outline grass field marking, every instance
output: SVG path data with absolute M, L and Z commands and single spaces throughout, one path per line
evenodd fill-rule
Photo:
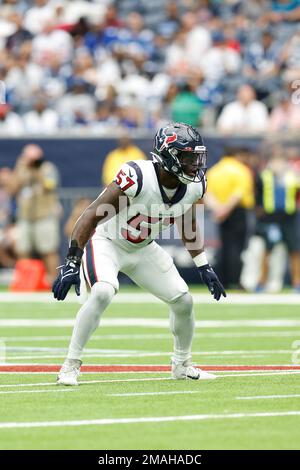
M 113 352 L 117 350 L 106 350 L 87 349 L 83 356 L 85 359 L 90 358 L 136 358 L 161 357 L 168 357 L 172 355 L 172 351 L 162 352 L 164 351 L 151 352 L 149 351 L 143 352 L 128 350 L 118 350 L 123 352 Z M 193 356 L 215 357 L 220 358 L 218 357 L 238 356 L 241 358 L 250 358 L 270 356 L 278 354 L 290 354 L 290 350 L 230 350 L 208 351 L 194 351 Z M 7 354 L 6 361 L 13 360 L 52 359 L 64 359 L 68 349 L 50 348 L 32 348 L 32 352 L 36 354 L 24 354 L 20 355 L 14 354 Z M 53 354 L 39 354 L 43 349 L 49 352 L 53 351 Z M 22 351 L 22 347 L 18 347 L 18 352 Z M 25 348 L 24 351 L 30 351 L 30 348 Z M 14 351 L 13 347 L 10 351 Z M 58 351 L 62 353 L 60 355 Z
M 85 384 L 108 383 L 140 382 L 149 381 L 165 381 L 174 380 L 169 376 L 169 372 L 160 372 L 160 374 L 168 374 L 168 377 L 141 377 L 121 379 L 110 379 L 88 380 L 80 380 L 78 385 Z M 235 377 L 264 377 L 276 375 L 299 375 L 300 371 L 290 370 L 292 371 L 288 371 L 270 372 L 269 371 L 258 373 L 244 373 L 226 374 L 218 375 L 218 378 Z M 30 387 L 49 386 L 57 386 L 55 381 L 51 382 L 34 383 L 8 384 L 1 384 L 0 388 Z M 36 372 L 35 374 L 51 374 L 43 372 Z M 215 371 L 211 368 L 211 372 L 215 372 L 219 373 L 219 371 Z M 15 373 L 17 374 L 23 375 L 23 373 Z M 53 375 L 57 375 L 54 372 Z M 83 374 L 90 373 L 88 372 Z
M 106 396 L 123 397 L 128 397 L 143 396 L 147 396 L 166 395 L 187 394 L 191 394 L 200 393 L 200 390 L 196 391 L 176 391 L 156 392 L 144 392 L 124 393 L 116 393 L 106 394 Z
M 60 427 L 64 426 L 68 427 L 89 426 L 93 425 L 102 426 L 100 425 L 127 424 L 156 423 L 165 422 L 190 421 L 215 420 L 233 419 L 254 418 L 284 417 L 291 416 L 300 416 L 300 410 L 290 410 L 292 411 L 276 412 L 278 411 L 270 412 L 243 413 L 213 414 L 202 414 L 194 415 L 172 416 L 147 417 L 133 418 L 121 418 L 99 419 L 84 420 L 62 421 L 29 422 L 4 422 L 0 423 L 0 429 L 31 428 L 39 428 Z
M 144 354 L 138 354 L 134 355 L 120 354 L 105 355 L 99 354 L 83 354 L 83 358 L 86 359 L 97 358 L 95 359 L 120 358 L 124 359 L 129 358 L 134 358 L 159 357 L 167 357 L 172 355 L 168 353 L 158 354 Z M 7 355 L 6 361 L 1 364 L 10 363 L 7 361 L 12 361 L 16 360 L 20 361 L 25 360 L 52 359 L 54 360 L 59 359 L 57 360 L 65 359 L 66 354 L 60 355 L 56 354 L 48 355 L 41 355 L 37 354 L 35 355 L 23 355 L 19 356 L 13 355 Z M 220 354 L 212 354 L 206 355 L 214 359 L 218 358 L 233 357 L 238 356 L 240 360 L 240 358 L 263 358 L 268 357 L 273 355 L 271 354 L 252 354 L 224 355 Z M 201 354 L 194 354 L 194 356 L 201 356 Z
M 223 300 L 224 304 L 250 305 L 262 304 L 277 305 L 281 304 L 300 305 L 300 296 L 297 294 L 249 294 L 229 293 L 227 298 Z M 3 303 L 29 302 L 42 303 L 55 303 L 57 302 L 53 297 L 51 293 L 20 293 L 0 292 L 0 302 Z M 113 303 L 118 304 L 128 303 L 131 304 L 162 304 L 162 301 L 150 294 L 143 292 L 122 293 L 122 292 L 113 298 Z M 191 292 L 195 303 L 204 304 L 210 304 L 214 303 L 214 300 L 209 293 L 195 293 Z M 78 304 L 78 299 L 75 294 L 71 293 L 66 297 L 65 302 Z
M 145 372 L 149 371 L 153 373 L 164 371 L 170 371 L 170 365 L 162 364 L 84 364 L 81 368 L 81 372 L 96 373 L 103 373 L 107 372 L 111 373 L 118 372 Z M 283 364 L 273 365 L 215 365 L 217 364 L 205 365 L 196 365 L 204 370 L 213 371 L 285 371 L 289 370 L 294 371 L 300 371 L 300 365 Z M 59 364 L 27 363 L 11 363 L 0 365 L 0 372 L 4 372 L 8 373 L 13 372 L 58 372 L 60 368 Z
M 39 372 L 35 371 L 31 372 L 6 372 L 0 371 L 0 375 L 54 375 L 58 373 L 56 372 Z M 113 374 L 121 374 L 119 375 L 126 374 L 130 374 L 128 375 L 137 374 L 153 374 L 153 372 L 149 370 L 147 371 L 132 371 L 134 370 L 126 372 L 126 371 L 113 372 Z M 156 371 L 155 374 L 168 374 L 171 372 L 160 371 Z M 95 374 L 95 372 L 89 372 L 91 371 L 87 372 L 81 372 L 82 376 L 83 375 Z M 100 373 L 106 375 L 110 372 L 102 372 Z
M 286 394 L 284 395 L 270 395 L 252 396 L 244 396 L 236 397 L 237 400 L 247 400 L 264 399 L 271 399 L 290 398 L 299 398 L 300 396 L 300 394 Z
M 193 338 L 226 338 L 265 337 L 300 337 L 300 330 L 286 330 L 288 331 L 269 332 L 271 331 L 245 332 L 226 332 L 212 333 L 208 332 L 204 333 L 196 333 Z M 150 340 L 169 339 L 173 336 L 169 333 L 136 334 L 112 334 L 94 335 L 90 341 L 111 340 Z M 70 335 L 61 335 L 59 336 L 2 336 L 0 339 L 6 342 L 30 342 L 63 341 L 70 341 Z
M 266 372 L 260 371 L 262 372 L 253 372 L 255 371 L 249 373 L 245 372 L 231 374 L 227 372 L 223 372 L 216 370 L 210 369 L 210 372 L 217 373 L 219 377 L 242 377 L 259 376 L 282 375 L 296 375 L 300 374 L 300 371 L 288 370 L 287 371 L 273 372 L 266 371 Z M 25 375 L 23 376 L 30 375 L 56 375 L 58 372 L 38 372 L 0 372 L 0 375 Z M 154 373 L 150 371 L 117 371 L 119 372 L 112 372 L 119 375 L 126 374 L 132 375 L 135 374 L 139 375 L 144 374 L 149 375 Z M 164 374 L 168 374 L 171 372 L 160 371 L 156 371 L 155 374 L 163 375 Z M 89 374 L 96 374 L 89 372 L 81 372 L 82 376 Z M 110 372 L 101 372 L 101 374 L 107 375 Z M 100 382 L 107 382 L 104 380 Z M 1 388 L 4 385 L 0 385 Z M 121 382 L 125 380 L 120 380 Z
M 219 339 L 228 338 L 244 338 L 253 337 L 255 338 L 260 337 L 264 338 L 265 337 L 276 337 L 274 338 L 283 337 L 300 337 L 300 330 L 294 330 L 290 331 L 280 331 L 276 332 L 268 331 L 263 332 L 259 331 L 255 332 L 219 332 L 213 333 L 196 333 L 194 337 L 205 338 L 221 338 Z
M 287 371 L 270 372 L 272 371 L 257 373 L 258 372 L 248 373 L 238 374 L 240 373 L 232 374 L 222 374 L 222 378 L 225 377 L 225 378 L 230 377 L 248 377 L 260 376 L 264 376 L 283 375 L 299 375 L 300 373 L 300 371 L 292 370 L 285 370 Z
M 279 354 L 286 353 L 290 353 L 290 349 L 249 349 L 245 350 L 233 349 L 231 350 L 211 350 L 193 351 L 193 355 L 212 355 L 210 354 L 218 355 L 220 354 L 225 355 L 246 354 L 250 353 L 257 354 L 266 353 Z M 89 348 L 85 348 L 86 354 L 93 354 L 91 353 L 107 355 L 114 354 L 123 354 L 132 355 L 134 358 L 136 354 L 144 354 L 156 356 L 173 354 L 172 351 L 146 351 L 127 349 L 109 349 Z M 68 348 L 50 347 L 20 346 L 11 346 L 6 348 L 7 351 L 12 352 L 55 352 L 66 353 Z
M 111 383 L 118 382 L 116 383 L 128 382 L 132 382 L 155 381 L 174 380 L 170 377 L 153 377 L 149 378 L 147 377 L 145 378 L 140 378 L 118 379 L 110 379 L 88 380 L 84 381 L 86 380 L 79 381 L 79 385 L 84 384 L 84 385 L 102 383 Z M 51 386 L 53 386 L 58 387 L 55 381 L 51 382 L 37 383 L 25 384 L 2 384 L 1 383 L 0 388 L 27 387 Z
M 1 396 L 2 395 L 7 394 L 23 394 L 28 393 L 26 394 L 35 393 L 55 393 L 70 392 L 74 392 L 78 390 L 74 388 L 66 388 L 64 389 L 60 389 L 54 390 L 50 389 L 42 390 L 22 390 L 4 391 L 0 391 Z
M 300 320 L 283 318 L 285 319 L 263 319 L 251 320 L 247 319 L 233 320 L 199 320 L 195 322 L 197 328 L 222 328 L 251 327 L 259 328 L 268 327 L 300 327 Z M 20 328 L 46 328 L 53 327 L 57 328 L 72 327 L 74 326 L 75 318 L 45 319 L 32 319 L 28 318 L 24 319 L 9 319 L 0 319 L 0 327 L 7 328 L 7 327 Z M 101 323 L 102 327 L 136 327 L 159 328 L 165 328 L 169 329 L 169 320 L 164 318 L 145 318 L 129 317 L 125 318 L 121 317 L 117 317 L 113 318 L 103 318 Z
M 56 347 L 46 346 L 48 347 L 40 346 L 8 346 L 6 349 L 11 352 L 64 352 L 68 351 L 66 347 Z M 128 349 L 114 349 L 86 348 L 86 351 L 90 353 L 119 353 L 125 351 L 126 353 L 130 353 L 134 354 L 139 352 L 139 350 Z

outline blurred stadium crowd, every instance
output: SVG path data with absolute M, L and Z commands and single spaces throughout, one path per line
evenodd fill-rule
M 152 129 L 171 119 L 226 133 L 261 133 L 282 131 L 297 132 L 300 128 L 300 106 L 295 105 L 300 67 L 300 0 L 177 0 L 90 0 L 1 0 L 0 5 L 0 81 L 5 84 L 6 104 L 0 107 L 0 133 L 7 135 L 21 135 L 25 133 L 39 133 L 50 134 L 70 130 L 103 134 L 121 127 L 132 129 Z

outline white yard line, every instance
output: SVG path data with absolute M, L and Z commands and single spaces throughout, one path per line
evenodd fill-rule
M 43 347 L 45 346 L 7 346 L 5 351 L 16 352 L 38 352 L 36 353 L 43 352 L 54 352 L 59 353 L 66 352 L 68 348 L 64 347 L 63 348 L 54 346 L 54 347 L 49 346 Z M 124 351 L 124 349 L 112 349 L 107 348 L 103 349 L 97 348 L 88 348 L 85 350 L 89 353 L 97 353 L 102 354 L 119 353 Z M 131 353 L 134 354 L 139 352 L 139 350 L 128 349 L 130 350 L 125 349 L 126 354 L 127 353 Z
M 235 320 L 204 320 L 196 321 L 196 327 L 201 328 L 222 328 L 245 327 L 300 327 L 300 320 L 296 319 L 285 319 L 263 319 L 251 320 L 247 319 Z M 169 320 L 162 318 L 140 318 L 132 317 L 126 318 L 122 317 L 120 318 L 104 318 L 101 322 L 102 327 L 126 327 L 169 328 Z M 0 327 L 15 327 L 19 328 L 28 327 L 56 327 L 54 328 L 71 327 L 74 325 L 75 318 L 55 319 L 0 319 Z
M 230 293 L 226 299 L 222 299 L 222 304 L 251 304 L 256 305 L 254 304 L 298 305 L 300 304 L 300 298 L 299 294 L 248 294 Z M 0 295 L 0 302 L 14 303 L 17 302 L 24 303 L 22 302 L 53 303 L 58 303 L 53 297 L 51 293 L 16 293 L 2 292 Z M 153 296 L 153 295 L 141 292 L 135 293 L 120 293 L 114 297 L 113 302 L 117 304 L 129 303 L 148 304 L 162 304 L 162 301 Z M 195 293 L 193 296 L 195 303 L 204 304 L 211 304 L 215 302 L 211 295 L 208 293 L 201 294 Z M 78 299 L 76 295 L 72 293 L 67 296 L 64 302 L 73 303 L 78 303 Z
M 158 423 L 163 422 L 193 421 L 214 420 L 234 419 L 253 418 L 285 417 L 300 416 L 300 411 L 298 410 L 293 411 L 275 412 L 245 413 L 211 414 L 200 414 L 194 415 L 172 416 L 147 417 L 133 418 L 123 418 L 101 419 L 82 420 L 64 421 L 19 422 L 4 422 L 0 423 L 0 429 L 31 428 L 37 428 L 60 427 L 64 426 L 68 427 L 87 426 L 95 425 L 99 426 L 103 425 L 124 424 Z
M 284 395 L 271 395 L 253 396 L 246 396 L 236 397 L 237 400 L 247 400 L 264 399 L 271 399 L 290 398 L 299 398 L 300 396 L 300 394 L 286 394 Z
M 247 373 L 239 374 L 241 373 L 235 374 L 227 374 L 222 375 L 222 378 L 233 377 L 243 377 L 264 376 L 283 375 L 296 375 L 300 374 L 300 370 L 286 370 L 284 371 L 277 371 L 279 372 L 273 371 L 268 371 L 260 373 L 259 372 Z
M 163 374 L 169 375 L 166 377 L 143 377 L 120 379 L 83 380 L 79 380 L 79 384 L 115 383 L 134 382 L 173 380 L 170 376 L 170 371 L 152 372 L 125 372 L 111 372 L 114 374 Z M 227 372 L 210 370 L 210 372 L 217 374 L 218 378 L 237 377 L 235 378 L 246 377 L 251 377 L 260 376 L 264 377 L 276 375 L 300 375 L 300 370 L 293 370 L 273 372 L 274 371 L 256 372 L 251 373 L 247 372 L 243 373 L 238 372 L 228 374 Z M 55 382 L 32 383 L 10 384 L 1 384 L 0 388 L 29 387 L 50 386 L 57 386 Z M 57 375 L 57 372 L 13 372 L 9 373 L 5 372 L 1 372 L 0 375 L 35 375 L 33 374 L 42 375 Z M 87 372 L 83 372 L 82 375 L 91 374 L 98 374 L 100 373 Z
M 0 391 L 1 396 L 2 395 L 7 394 L 12 394 L 29 393 L 27 394 L 34 393 L 55 393 L 70 392 L 74 392 L 77 390 L 74 388 L 64 388 L 66 389 L 62 389 L 52 390 L 53 389 L 47 390 L 23 390 L 5 391 Z
M 282 337 L 295 337 L 300 338 L 300 330 L 293 330 L 291 331 L 269 331 L 261 332 L 263 331 L 247 332 L 220 332 L 212 333 L 208 332 L 202 333 L 196 333 L 194 337 L 205 338 L 221 338 L 219 339 L 227 338 L 231 339 L 236 338 L 246 338 L 251 337 L 255 338 L 262 337 L 260 338 L 269 337 L 273 337 L 277 338 Z
M 145 378 L 140 378 L 118 379 L 110 379 L 94 380 L 82 381 L 80 380 L 79 384 L 88 384 L 103 383 L 126 382 L 155 381 L 170 380 L 174 380 L 170 378 L 172 377 L 149 377 Z M 21 387 L 53 386 L 57 387 L 57 385 L 54 381 L 52 382 L 41 383 L 21 384 L 4 384 L 6 385 L 0 384 L 0 388 Z M 168 375 L 171 373 L 167 371 Z M 52 373 L 56 375 L 58 374 L 56 373 Z
M 176 391 L 156 392 L 143 392 L 145 393 L 140 392 L 132 393 L 115 393 L 106 394 L 107 396 L 122 397 L 127 397 L 146 396 L 166 395 L 186 394 L 191 394 L 200 393 L 200 390 L 196 391 Z
M 193 356 L 217 357 L 232 356 L 238 356 L 242 358 L 247 358 L 262 357 L 279 354 L 291 354 L 290 350 L 219 350 L 214 351 L 194 351 Z M 93 349 L 87 350 L 84 354 L 84 358 L 133 358 L 137 357 L 141 358 L 154 357 L 167 357 L 172 355 L 172 352 L 142 352 L 126 350 L 122 352 L 113 352 L 116 350 L 102 350 L 92 353 Z M 61 350 L 62 354 L 58 352 L 59 348 L 32 348 L 32 352 L 36 351 L 36 353 L 31 355 L 25 354 L 20 355 L 10 354 L 6 354 L 6 360 L 17 360 L 40 359 L 59 359 L 64 358 L 66 354 L 66 350 Z M 41 349 L 50 352 L 54 352 L 51 354 L 38 354 Z M 23 351 L 30 351 L 30 347 L 26 347 Z M 18 351 L 22 351 L 22 347 L 18 347 Z
M 130 359 L 136 357 L 142 358 L 151 357 L 168 357 L 172 355 L 172 353 L 163 353 L 161 354 L 157 353 L 149 354 L 145 353 L 137 354 L 84 354 L 83 357 L 85 359 L 109 359 L 107 358 L 115 359 L 113 358 Z M 193 353 L 193 356 L 201 356 L 210 357 L 211 359 L 221 357 L 233 357 L 237 356 L 240 358 L 247 358 L 269 357 L 278 353 L 266 352 L 265 353 L 253 354 L 234 354 L 210 353 Z M 65 359 L 66 354 L 51 354 L 45 355 L 41 354 L 27 355 L 15 356 L 6 354 L 6 361 L 13 361 L 17 360 L 20 361 L 30 359 L 30 360 L 47 359 Z M 291 353 L 290 351 L 285 353 L 286 355 Z M 1 363 L 0 361 L 0 365 L 4 365 Z
M 261 332 L 263 331 L 251 332 L 226 332 L 212 333 L 208 332 L 204 333 L 195 333 L 194 338 L 231 338 L 263 337 L 300 337 L 300 330 L 292 330 L 290 331 L 269 331 Z M 142 340 L 140 341 L 149 340 L 171 339 L 171 333 L 134 334 L 124 334 L 92 335 L 92 341 L 115 340 Z M 70 341 L 70 335 L 59 335 L 57 336 L 0 336 L 0 340 L 7 342 L 37 342 L 60 341 Z

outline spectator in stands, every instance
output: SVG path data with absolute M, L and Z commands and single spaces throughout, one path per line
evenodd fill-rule
M 203 111 L 203 106 L 200 100 L 197 95 L 193 90 L 191 85 L 188 83 L 186 83 L 181 86 L 181 88 L 173 100 L 171 106 L 172 120 L 179 122 L 183 122 L 197 128 L 200 124 Z
M 126 30 L 120 30 L 118 41 L 122 49 L 126 51 L 127 55 L 136 55 L 137 53 L 141 54 L 146 57 L 150 58 L 153 52 L 153 39 L 154 35 L 152 31 L 145 27 L 144 19 L 139 13 L 135 12 L 131 12 L 128 16 L 126 22 Z
M 279 131 L 285 131 L 294 132 L 299 131 L 300 127 L 300 108 L 299 104 L 294 104 L 288 92 L 282 92 L 279 97 L 277 106 L 274 107 L 270 115 L 269 126 L 269 130 L 275 133 Z
M 211 118 L 202 120 L 205 126 L 215 124 L 220 109 L 233 101 L 237 88 L 247 80 L 257 92 L 257 102 L 263 100 L 269 107 L 273 107 L 272 94 L 282 88 L 282 81 L 290 82 L 299 77 L 300 65 L 297 20 L 300 16 L 300 0 L 280 0 L 272 2 L 268 0 L 232 1 L 208 1 L 138 0 L 115 1 L 83 0 L 79 2 L 46 0 L 23 1 L 7 0 L 0 8 L 0 63 L 7 71 L 5 81 L 8 92 L 8 102 L 21 117 L 31 110 L 37 94 L 46 92 L 49 108 L 59 111 L 60 118 L 60 128 L 67 129 L 80 126 L 93 131 L 95 107 L 89 98 L 102 102 L 107 100 L 107 89 L 113 84 L 117 95 L 115 100 L 120 114 L 119 119 L 126 128 L 153 128 L 160 119 L 159 115 L 167 89 L 173 80 L 188 81 L 192 75 L 201 77 L 197 94 L 209 109 Z M 245 124 L 241 117 L 246 113 L 236 110 L 238 126 L 235 121 L 224 132 L 245 130 L 250 133 L 264 131 L 268 126 L 259 121 L 265 112 L 260 105 L 254 112 L 247 110 L 248 115 L 258 114 L 257 124 Z M 71 85 L 72 80 L 83 80 L 89 89 L 80 94 L 90 95 L 81 109 L 73 109 L 74 100 L 83 104 L 83 96 L 79 101 Z M 276 28 L 264 30 L 261 38 L 259 28 L 268 26 L 270 22 L 276 21 Z M 86 106 L 89 99 L 91 112 L 87 112 Z M 61 101 L 66 105 L 66 110 L 62 109 Z M 125 116 L 129 110 L 131 117 Z
M 280 64 L 283 70 L 282 77 L 287 82 L 291 82 L 298 79 L 300 75 L 300 32 L 295 32 L 297 33 L 293 34 L 283 48 L 280 55 Z
M 180 24 L 178 3 L 174 1 L 170 1 L 166 4 L 165 11 L 165 16 L 164 20 L 158 23 L 156 28 L 158 33 L 162 36 L 169 39 L 173 37 L 178 31 L 180 27 Z
M 6 47 L 10 52 L 17 53 L 22 43 L 25 41 L 31 40 L 33 36 L 32 35 L 28 30 L 24 28 L 23 23 L 23 18 L 21 14 L 17 12 L 14 12 L 11 16 L 11 21 L 15 24 L 16 28 L 16 31 L 7 38 L 6 43 Z
M 121 127 L 128 129 L 134 129 L 139 127 L 143 127 L 144 117 L 141 107 L 135 104 L 129 105 L 124 104 L 118 108 L 118 114 L 119 120 Z
M 294 22 L 300 19 L 300 0 L 272 0 L 272 7 L 271 11 L 266 13 L 263 18 L 265 22 L 273 22 L 277 23 L 283 21 L 290 21 Z
M 132 142 L 128 134 L 124 133 L 119 140 L 117 148 L 109 153 L 106 157 L 103 165 L 102 174 L 102 182 L 104 186 L 106 186 L 111 183 L 121 165 L 129 161 L 134 160 L 145 160 L 146 158 L 145 154 Z
M 94 99 L 90 92 L 90 88 L 87 82 L 81 78 L 74 77 L 70 81 L 70 91 L 61 98 L 57 105 L 56 110 L 60 117 L 62 123 L 64 127 L 81 126 L 85 126 L 92 121 L 95 111 L 96 104 Z
M 43 82 L 44 72 L 42 67 L 30 60 L 32 45 L 31 41 L 24 41 L 11 64 L 11 66 L 5 81 L 7 89 L 11 90 L 11 102 L 16 105 L 20 114 L 27 111 L 31 104 L 36 92 L 41 89 Z
M 217 124 L 218 130 L 223 133 L 261 134 L 267 130 L 268 124 L 268 111 L 265 104 L 256 100 L 255 90 L 249 85 L 243 85 L 238 89 L 237 100 L 226 105 L 223 109 L 218 119 Z
M 20 135 L 24 133 L 24 127 L 22 119 L 18 114 L 13 111 L 10 105 L 6 104 L 0 104 L 0 135 L 10 135 L 15 136 Z
M 42 96 L 36 98 L 32 110 L 25 114 L 23 118 L 25 129 L 28 133 L 43 134 L 51 134 L 55 133 L 58 129 L 58 125 L 59 121 L 58 113 L 49 107 L 46 99 Z
M 35 35 L 41 33 L 46 23 L 50 20 L 50 21 L 54 19 L 55 12 L 53 7 L 48 0 L 34 0 L 34 5 L 29 8 L 26 12 L 24 20 L 24 26 L 31 34 Z
M 42 65 L 47 64 L 49 56 L 53 55 L 59 56 L 61 64 L 69 62 L 72 58 L 74 45 L 70 34 L 65 31 L 55 28 L 55 20 L 45 22 L 41 33 L 35 36 L 32 42 L 32 58 L 35 63 Z
M 108 102 L 98 103 L 97 107 L 91 128 L 95 132 L 99 134 L 103 134 L 109 131 L 115 131 L 119 127 L 120 121 L 117 108 Z
M 217 82 L 224 78 L 227 75 L 233 75 L 239 72 L 241 64 L 241 60 L 239 52 L 228 43 L 224 34 L 222 31 L 217 31 L 212 34 L 212 46 L 202 55 L 202 68 L 205 79 Z
M 188 64 L 188 59 L 185 46 L 186 44 L 186 34 L 183 30 L 179 30 L 175 35 L 172 42 L 166 47 L 165 55 L 166 67 L 169 72 L 172 76 L 186 76 L 189 67 Z
M 228 149 L 226 155 L 215 165 L 207 172 L 208 189 L 205 198 L 205 204 L 211 211 L 220 231 L 221 245 L 219 256 L 217 269 L 226 287 L 233 286 L 238 286 L 242 267 L 241 260 L 241 254 L 246 242 L 247 230 L 247 215 L 249 210 L 253 208 L 254 204 L 254 196 L 253 177 L 249 168 L 243 163 L 249 152 L 245 149 Z
M 281 47 L 279 43 L 275 38 L 270 29 L 265 29 L 260 37 L 258 37 L 256 41 L 251 41 L 249 45 L 246 48 L 244 59 L 244 65 L 243 72 L 244 76 L 251 80 L 262 96 L 265 96 L 277 89 L 280 85 L 280 80 L 279 73 L 280 69 L 279 58 Z
M 55 166 L 50 162 L 45 160 L 42 148 L 34 144 L 28 144 L 23 149 L 14 169 L 11 181 L 10 188 L 11 193 L 15 195 L 17 200 L 17 252 L 19 258 L 29 258 L 35 256 L 41 257 L 44 261 L 49 278 L 50 284 L 56 275 L 56 269 L 59 263 L 58 249 L 59 245 L 59 230 L 60 208 L 58 200 L 57 190 L 59 182 L 59 175 Z
M 185 40 L 185 50 L 187 59 L 190 65 L 194 67 L 198 65 L 198 66 L 202 66 L 202 59 L 203 55 L 211 46 L 211 37 L 210 33 L 206 27 L 200 25 L 195 14 L 191 11 L 184 14 L 182 18 L 182 29 L 186 35 Z
M 123 27 L 123 22 L 119 17 L 118 11 L 115 5 L 113 4 L 109 4 L 106 11 L 105 16 L 104 22 L 105 28 L 119 28 Z
M 179 91 L 179 87 L 177 83 L 175 82 L 171 82 L 167 88 L 163 98 L 162 107 L 162 113 L 164 117 L 164 119 L 168 122 L 172 120 L 172 116 L 171 107 L 172 103 L 177 95 Z
M 284 12 L 293 11 L 300 6 L 300 1 L 298 0 L 272 0 L 272 11 L 279 12 Z

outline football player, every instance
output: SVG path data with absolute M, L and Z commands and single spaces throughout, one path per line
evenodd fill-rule
M 138 285 L 155 295 L 169 306 L 171 330 L 174 336 L 174 353 L 172 359 L 172 378 L 177 379 L 214 379 L 213 375 L 194 367 L 191 362 L 191 348 L 194 329 L 193 301 L 187 285 L 178 272 L 171 257 L 154 240 L 161 231 L 175 222 L 184 244 L 190 253 L 202 279 L 216 300 L 226 296 L 223 286 L 207 260 L 195 218 L 195 203 L 204 196 L 206 185 L 205 175 L 207 151 L 199 132 L 191 126 L 181 123 L 171 123 L 158 131 L 155 137 L 152 161 L 131 161 L 121 166 L 115 178 L 89 207 L 83 213 L 74 226 L 66 259 L 53 286 L 54 297 L 58 300 L 64 300 L 72 285 L 74 284 L 76 293 L 80 295 L 80 282 L 88 286 L 89 296 L 78 312 L 67 356 L 58 376 L 57 383 L 65 385 L 76 385 L 80 369 L 83 350 L 88 340 L 99 324 L 101 316 L 119 289 L 118 276 L 119 271 L 125 273 Z

